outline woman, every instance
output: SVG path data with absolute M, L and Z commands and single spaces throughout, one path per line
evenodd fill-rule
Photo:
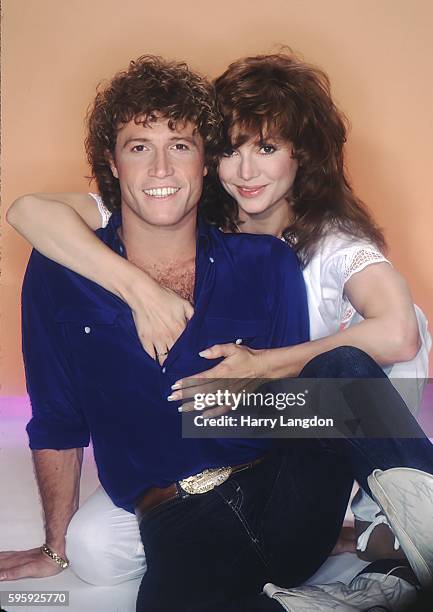
M 295 376 L 315 356 L 340 345 L 352 345 L 364 350 L 383 366 L 403 367 L 419 379 L 425 372 L 429 341 L 422 313 L 414 310 L 407 285 L 382 254 L 383 236 L 351 189 L 344 172 L 343 149 L 346 133 L 343 118 L 332 102 L 327 76 L 287 54 L 237 60 L 216 82 L 216 90 L 225 122 L 225 140 L 218 170 L 223 187 L 229 195 L 223 200 L 209 198 L 202 212 L 224 230 L 269 233 L 283 238 L 294 245 L 303 263 L 309 302 L 312 341 L 299 346 L 267 351 L 255 351 L 236 345 L 210 347 L 204 357 L 226 357 L 207 374 L 213 378 L 252 378 Z M 107 222 L 112 203 L 88 196 L 66 195 L 20 197 L 8 211 L 8 220 L 42 253 L 100 284 L 125 300 L 131 306 L 142 343 L 146 351 L 161 362 L 194 312 L 191 304 L 165 289 L 126 260 L 117 256 L 98 240 L 88 228 L 96 229 Z M 91 520 L 100 520 L 104 513 L 113 510 L 101 491 L 85 507 Z M 140 572 L 139 564 L 141 552 L 131 538 L 131 551 L 127 552 L 129 566 L 113 579 L 119 581 Z M 367 523 L 373 521 L 377 506 L 358 508 L 358 518 Z M 90 582 L 101 583 L 101 577 L 80 572 L 79 561 L 74 561 L 75 570 Z M 175 401 L 191 381 L 178 381 L 172 397 Z M 75 517 L 68 534 L 82 532 L 82 526 Z M 192 386 L 187 395 L 198 390 Z M 68 556 L 77 556 L 70 548 Z M 218 191 L 218 184 L 210 185 Z

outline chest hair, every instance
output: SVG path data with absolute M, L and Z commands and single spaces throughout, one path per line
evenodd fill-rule
M 195 282 L 195 258 L 185 263 L 181 263 L 176 261 L 166 262 L 163 264 L 153 264 L 130 260 L 141 269 L 146 272 L 160 285 L 170 289 L 188 301 L 192 302 Z

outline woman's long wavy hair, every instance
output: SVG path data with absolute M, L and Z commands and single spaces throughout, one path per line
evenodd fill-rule
M 263 138 L 269 135 L 290 142 L 299 165 L 291 194 L 294 216 L 294 221 L 283 234 L 293 245 L 305 265 L 311 258 L 320 239 L 330 229 L 340 229 L 356 237 L 368 238 L 380 248 L 385 249 L 385 241 L 382 233 L 363 203 L 353 192 L 345 171 L 343 149 L 346 138 L 346 118 L 336 107 L 331 97 L 329 79 L 323 71 L 301 61 L 291 52 L 243 58 L 233 63 L 214 83 L 218 104 L 222 114 L 225 146 L 235 146 L 249 137 Z M 238 225 L 238 209 L 235 201 L 215 182 L 214 189 L 219 197 L 207 200 L 205 210 L 207 218 L 233 231 Z
M 145 125 L 161 117 L 168 119 L 170 129 L 175 129 L 177 122 L 183 123 L 190 122 L 195 125 L 204 142 L 206 161 L 208 165 L 215 159 L 215 152 L 221 139 L 221 116 L 216 107 L 213 87 L 207 79 L 189 69 L 185 63 L 165 60 L 158 56 L 144 55 L 130 63 L 128 70 L 117 73 L 109 83 L 99 89 L 94 102 L 87 115 L 87 136 L 85 144 L 89 163 L 100 193 L 107 208 L 112 211 L 121 206 L 119 180 L 113 176 L 110 166 L 110 158 L 113 158 L 118 130 L 122 125 L 132 120 Z

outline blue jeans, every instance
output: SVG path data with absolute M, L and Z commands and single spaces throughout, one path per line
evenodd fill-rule
M 148 570 L 143 578 L 137 601 L 137 610 L 145 612 L 221 612 L 249 612 L 281 609 L 280 605 L 260 594 L 265 582 L 272 582 L 288 587 L 297 586 L 311 576 L 323 563 L 336 543 L 343 521 L 354 479 L 368 492 L 367 478 L 375 468 L 412 467 L 433 473 L 433 447 L 421 431 L 399 395 L 391 389 L 386 404 L 380 407 L 383 412 L 404 420 L 417 438 L 393 439 L 297 439 L 279 440 L 263 462 L 250 469 L 239 472 L 208 493 L 171 500 L 149 513 L 140 523 L 140 532 L 147 556 Z M 300 374 L 305 377 L 385 378 L 385 374 L 368 355 L 353 347 L 342 347 L 314 358 Z

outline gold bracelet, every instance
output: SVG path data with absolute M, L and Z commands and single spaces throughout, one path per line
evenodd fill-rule
M 43 544 L 43 545 L 40 549 L 42 553 L 43 553 L 47 556 L 63 569 L 66 569 L 69 565 L 69 561 L 63 558 L 55 552 L 48 547 L 47 544 Z

